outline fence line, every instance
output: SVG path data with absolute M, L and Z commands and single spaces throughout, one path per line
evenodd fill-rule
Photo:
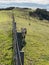
M 13 22 L 12 23 L 13 27 L 12 31 L 13 37 L 13 54 L 14 52 L 13 57 L 13 64 L 16 65 L 22 65 L 21 56 L 20 57 L 20 52 L 18 44 L 17 35 L 16 23 L 15 22 L 14 15 L 12 15 Z

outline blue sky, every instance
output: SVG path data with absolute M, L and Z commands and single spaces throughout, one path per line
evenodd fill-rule
M 49 10 L 49 0 L 0 0 L 0 8 L 8 7 L 12 6 L 19 7 L 24 7 L 37 8 L 43 8 Z

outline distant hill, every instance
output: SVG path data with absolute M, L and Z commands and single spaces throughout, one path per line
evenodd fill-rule
M 43 19 L 48 20 L 49 20 L 49 11 L 45 10 L 47 9 L 42 9 L 38 8 L 33 12 L 34 11 L 29 11 L 29 16 L 34 17 L 36 17 L 40 19 L 41 20 L 45 20 Z M 31 8 L 26 8 L 14 7 L 9 7 L 5 8 L 1 8 L 0 10 L 11 10 L 15 9 L 24 10 L 31 10 Z
M 16 7 L 9 7 L 5 8 L 0 8 L 0 10 L 11 10 L 15 8 Z

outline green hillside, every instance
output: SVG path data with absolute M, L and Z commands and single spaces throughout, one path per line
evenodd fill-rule
M 26 46 L 22 49 L 25 53 L 24 56 L 25 54 L 24 59 L 24 65 L 49 65 L 49 22 L 46 20 L 39 20 L 36 18 L 34 18 L 30 17 L 28 13 L 30 13 L 28 12 L 33 10 L 30 9 L 15 9 L 12 11 L 10 12 L 13 12 L 15 17 L 15 21 L 17 24 L 17 30 L 20 31 L 22 27 L 25 28 L 23 27 L 27 28 L 26 42 Z M 12 43 L 12 21 L 11 14 L 9 12 L 11 11 L 0 11 L 0 64 L 3 65 L 13 65 L 11 64 L 12 62 L 12 47 L 11 49 Z
M 8 12 L 4 11 L 0 11 L 0 65 L 11 65 L 12 59 L 11 61 L 12 57 L 12 49 L 10 49 L 12 45 L 12 20 L 9 16 Z

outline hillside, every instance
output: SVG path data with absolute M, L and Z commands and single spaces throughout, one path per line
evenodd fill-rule
M 9 15 L 7 11 L 0 11 L 0 65 L 11 65 L 12 59 L 12 52 L 13 54 L 12 49 L 10 49 L 12 45 L 12 21 L 10 16 L 9 18 Z
M 18 9 L 20 8 L 8 11 L 2 10 L 4 11 L 0 11 L 0 64 L 3 65 L 13 65 L 11 64 L 12 60 L 12 47 L 11 49 L 12 43 L 12 36 L 11 31 L 12 33 L 11 29 L 12 31 L 12 25 L 11 21 L 12 23 L 11 14 L 8 12 L 14 12 L 15 20 L 15 21 L 17 24 L 17 30 L 20 31 L 22 27 L 28 28 L 27 29 L 26 42 L 26 46 L 22 49 L 25 53 L 24 56 L 25 54 L 24 59 L 24 63 L 25 61 L 24 65 L 32 65 L 30 64 L 35 65 L 49 65 L 49 22 L 46 20 L 42 20 L 42 21 L 36 18 L 32 17 L 29 16 L 29 12 L 33 10 L 29 9 Z M 4 19 L 3 17 L 4 15 Z

